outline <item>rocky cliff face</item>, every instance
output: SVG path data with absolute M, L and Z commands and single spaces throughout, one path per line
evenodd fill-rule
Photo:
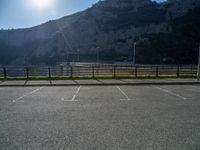
M 0 31 L 0 64 L 52 64 L 64 61 L 77 61 L 78 56 L 83 61 L 95 61 L 97 50 L 100 54 L 100 60 L 105 61 L 116 61 L 131 60 L 132 50 L 134 41 L 137 41 L 138 45 L 137 49 L 138 53 L 139 63 L 161 63 L 163 59 L 169 58 L 169 61 L 164 63 L 177 63 L 173 52 L 169 53 L 169 48 L 163 48 L 159 51 L 155 51 L 161 43 L 152 40 L 154 35 L 158 40 L 162 38 L 156 36 L 166 37 L 173 33 L 181 35 L 182 31 L 178 33 L 177 32 L 182 26 L 189 25 L 183 20 L 191 18 L 191 15 L 186 16 L 191 12 L 195 14 L 199 18 L 199 11 L 194 11 L 200 7 L 200 0 L 176 0 L 158 4 L 149 0 L 104 0 L 97 3 L 90 8 L 82 12 L 56 20 L 50 21 L 44 24 L 32 28 L 24 29 Z M 194 19 L 190 22 L 192 23 L 191 30 L 193 30 L 193 24 L 198 25 L 199 22 Z M 147 57 L 150 52 L 147 49 L 152 51 L 153 56 Z M 190 50 L 195 57 L 197 51 Z M 171 41 L 164 40 L 167 44 L 171 45 Z M 195 49 L 196 43 L 190 43 L 195 45 L 191 48 Z M 188 63 L 194 63 L 188 59 Z M 198 41 L 198 35 L 196 41 Z M 178 48 L 177 51 L 181 51 Z M 188 34 L 185 38 L 189 36 Z

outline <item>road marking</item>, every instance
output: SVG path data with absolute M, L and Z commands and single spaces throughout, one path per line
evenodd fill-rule
M 127 94 L 118 86 L 115 87 L 124 95 L 126 99 L 120 99 L 123 100 L 131 100 Z
M 41 87 L 28 93 L 12 101 L 15 102 L 25 102 L 20 100 L 22 100 L 22 99 L 37 92 L 43 88 L 45 87 Z
M 168 90 L 167 89 L 156 86 L 152 86 L 155 88 L 160 90 L 161 91 L 165 92 L 169 94 L 180 98 L 184 100 L 185 100 L 189 99 L 178 94 Z
M 79 86 L 77 90 L 76 91 L 76 92 L 72 98 L 71 100 L 65 100 L 65 98 L 61 98 L 62 101 L 78 101 L 80 100 L 75 100 L 75 99 L 77 96 L 81 88 L 81 86 Z

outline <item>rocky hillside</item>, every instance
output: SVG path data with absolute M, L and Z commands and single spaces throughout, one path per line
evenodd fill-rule
M 101 0 L 90 8 L 84 11 L 56 20 L 50 21 L 41 25 L 32 28 L 12 30 L 0 30 L 0 65 L 11 64 L 28 65 L 33 64 L 56 64 L 57 62 L 68 61 L 95 61 L 97 52 L 99 52 L 100 61 L 107 61 L 111 62 L 116 61 L 132 61 L 133 43 L 137 41 L 136 52 L 137 63 L 156 63 L 193 64 L 197 62 L 198 48 L 198 44 L 200 40 L 200 0 L 168 0 L 167 2 L 158 4 L 149 0 Z

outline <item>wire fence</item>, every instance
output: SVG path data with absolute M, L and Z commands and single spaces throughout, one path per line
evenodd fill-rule
M 26 79 L 37 78 L 116 78 L 125 77 L 129 78 L 150 77 L 195 77 L 197 74 L 197 66 L 193 65 L 138 65 L 134 66 L 130 65 L 100 65 L 94 64 L 96 65 L 74 66 L 54 66 L 46 67 L 48 66 L 38 67 L 0 67 L 0 78 L 3 79 L 22 78 Z

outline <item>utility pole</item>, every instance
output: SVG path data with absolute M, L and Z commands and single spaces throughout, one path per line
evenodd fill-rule
M 198 62 L 198 66 L 197 75 L 197 79 L 200 80 L 200 43 L 199 45 L 199 51 Z
M 136 44 L 138 43 L 134 42 L 134 46 L 133 57 L 133 65 L 137 64 L 136 63 Z

